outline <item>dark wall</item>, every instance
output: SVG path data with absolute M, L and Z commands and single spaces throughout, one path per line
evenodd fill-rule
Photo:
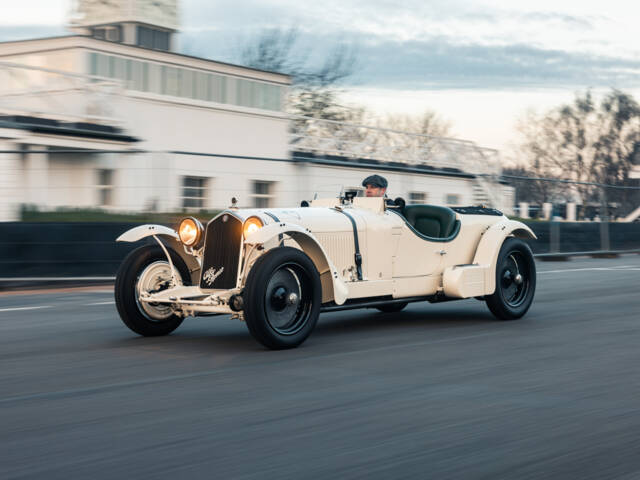
M 139 224 L 136 223 L 46 223 L 7 222 L 0 224 L 0 278 L 30 277 L 114 276 L 120 263 L 129 251 L 147 242 L 147 239 L 134 244 L 115 242 L 118 235 Z M 536 254 L 566 252 L 603 251 L 601 227 L 608 229 L 610 250 L 640 250 L 640 223 L 620 223 L 606 224 L 594 223 L 530 222 L 529 225 L 539 238 L 535 241 L 529 243 Z
M 140 241 L 135 244 L 114 241 L 118 236 L 127 230 L 138 225 L 134 223 L 48 223 L 4 222 L 0 224 L 0 277 L 53 277 L 86 276 L 113 276 L 122 260 L 128 252 L 142 244 Z
M 535 254 L 551 253 L 550 240 L 551 242 L 551 226 L 550 222 L 530 222 L 532 223 L 524 222 L 533 230 L 537 237 L 537 240 L 533 240 L 528 242 Z
M 539 239 L 529 242 L 535 254 L 584 252 L 640 250 L 640 223 L 610 223 L 588 222 L 526 222 Z
M 640 222 L 635 222 L 633 223 L 612 223 L 609 228 L 610 234 L 610 241 L 612 250 L 631 250 L 640 248 Z

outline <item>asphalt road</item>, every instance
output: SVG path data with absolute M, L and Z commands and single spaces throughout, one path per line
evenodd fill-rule
M 436 304 L 415 304 L 398 314 L 383 314 L 369 309 L 321 315 L 319 326 L 303 346 L 293 351 L 266 351 L 251 338 L 244 324 L 224 317 L 189 319 L 168 338 L 140 338 L 119 322 L 111 291 L 0 295 L 0 478 L 93 478 L 321 479 L 348 478 L 625 479 L 640 477 L 640 255 L 617 258 L 538 263 L 538 289 L 532 309 L 522 321 L 496 322 L 483 303 L 473 300 Z

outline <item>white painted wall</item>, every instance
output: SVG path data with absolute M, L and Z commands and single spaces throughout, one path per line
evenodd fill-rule
M 121 118 L 127 133 L 142 140 L 130 146 L 141 149 L 146 153 L 29 154 L 25 158 L 23 175 L 20 155 L 0 154 L 3 174 L 0 179 L 0 219 L 12 218 L 15 203 L 33 203 L 45 208 L 98 206 L 98 169 L 114 170 L 113 203 L 110 209 L 126 211 L 148 210 L 152 205 L 159 211 L 181 210 L 182 180 L 185 175 L 209 178 L 205 208 L 214 210 L 229 206 L 231 197 L 237 197 L 241 206 L 253 206 L 253 180 L 273 182 L 273 207 L 298 206 L 301 200 L 337 195 L 343 186 L 357 186 L 370 174 L 379 173 L 389 180 L 388 197 L 402 196 L 408 201 L 410 192 L 424 192 L 428 203 L 444 205 L 448 194 L 458 195 L 460 204 L 473 204 L 472 179 L 291 162 L 288 141 L 289 119 L 280 113 L 122 89 L 115 97 L 92 95 L 85 90 L 64 90 L 54 95 L 49 94 L 44 101 L 49 109 Z M 29 52 L 27 42 L 3 46 L 0 59 L 83 74 L 88 73 L 87 50 L 78 46 L 109 48 L 119 55 L 131 54 L 131 47 L 78 38 L 55 41 L 67 46 L 64 50 L 46 51 L 44 40 L 33 44 L 39 52 Z M 255 77 L 270 81 L 284 81 L 283 77 L 220 64 L 215 67 L 236 75 L 255 73 Z M 159 52 L 144 52 L 151 59 L 159 62 L 183 58 Z M 12 149 L 29 143 L 29 134 L 24 132 L 25 138 L 0 144 Z M 181 59 L 192 67 L 212 68 L 211 62 L 195 59 Z M 38 108 L 36 99 L 20 101 L 22 106 Z M 108 148 L 108 141 L 95 141 L 95 149 Z M 270 158 L 278 161 L 252 159 L 247 157 Z M 190 152 L 204 155 L 188 155 L 174 152 Z M 37 71 L 32 78 L 36 84 L 39 79 Z M 135 54 L 140 55 L 143 50 L 135 49 Z
M 20 154 L 16 153 L 0 153 L 0 221 L 15 221 L 19 219 L 19 207 L 21 196 L 21 177 L 22 171 Z M 0 137 L 0 150 L 10 150 L 15 148 L 13 142 L 5 140 Z
M 236 197 L 241 207 L 253 207 L 253 180 L 273 182 L 271 207 L 299 206 L 301 200 L 311 200 L 317 192 L 319 197 L 337 196 L 343 186 L 358 186 L 366 176 L 377 172 L 389 180 L 388 194 L 392 198 L 400 196 L 408 200 L 410 191 L 423 191 L 427 193 L 427 202 L 444 206 L 448 194 L 459 194 L 462 205 L 472 203 L 471 179 L 427 175 L 409 175 L 402 173 L 298 163 L 283 160 L 275 161 L 164 153 L 127 154 L 92 154 L 72 157 L 59 154 L 50 156 L 49 192 L 48 199 L 50 207 L 68 206 L 83 207 L 97 206 L 98 194 L 97 181 L 99 168 L 114 169 L 113 210 L 132 211 L 150 210 L 152 204 L 157 211 L 178 211 L 182 209 L 182 180 L 184 176 L 203 177 L 209 179 L 204 208 L 210 210 L 226 208 L 231 204 L 231 198 Z
M 48 155 L 44 154 L 29 153 L 31 147 L 27 146 L 25 152 L 22 156 L 23 167 L 22 178 L 22 189 L 23 187 L 22 197 L 23 203 L 34 205 L 49 205 L 49 195 L 51 191 L 49 183 L 49 167 Z
M 113 170 L 112 205 L 107 209 L 123 211 L 141 211 L 153 208 L 157 211 L 178 211 L 182 209 L 182 180 L 184 176 L 204 177 L 209 180 L 204 208 L 210 210 L 226 208 L 231 204 L 231 198 L 236 197 L 241 207 L 253 207 L 253 180 L 273 182 L 271 207 L 299 206 L 301 200 L 312 200 L 317 193 L 319 197 L 337 196 L 343 186 L 359 186 L 364 178 L 374 172 L 385 176 L 389 182 L 388 195 L 392 198 L 400 196 L 409 201 L 409 191 L 426 191 L 428 203 L 444 205 L 448 194 L 459 194 L 461 204 L 472 204 L 471 179 L 379 171 L 363 168 L 351 168 L 299 163 L 283 160 L 277 161 L 165 153 L 73 153 L 27 154 L 23 155 L 24 171 L 21 166 L 21 156 L 2 155 L 11 160 L 6 167 L 11 175 L 1 176 L 7 185 L 11 184 L 12 202 L 3 199 L 4 207 L 8 203 L 27 203 L 44 209 L 63 207 L 87 208 L 99 206 L 98 170 L 103 169 Z
M 213 109 L 210 103 L 193 100 L 173 98 L 169 99 L 158 95 L 129 92 L 122 99 L 119 106 L 119 116 L 124 119 L 132 134 L 142 140 L 136 147 L 149 150 L 180 151 L 274 158 L 286 158 L 288 154 L 288 119 L 282 114 L 273 114 L 228 106 Z
M 32 155 L 42 160 L 48 157 L 49 170 L 48 175 L 48 183 L 49 187 L 47 206 L 53 208 L 66 206 L 67 207 L 83 208 L 92 207 L 97 205 L 95 170 L 96 160 L 92 154 L 73 154 L 55 153 L 47 155 Z
M 46 50 L 35 52 L 11 51 L 9 46 L 4 46 L 0 52 L 0 60 L 7 62 L 17 63 L 30 66 L 51 69 L 72 73 L 84 73 L 84 53 L 81 49 L 70 48 L 59 50 Z M 32 77 L 41 77 L 47 74 L 40 73 L 31 70 L 29 74 Z M 27 70 L 22 71 L 27 72 Z

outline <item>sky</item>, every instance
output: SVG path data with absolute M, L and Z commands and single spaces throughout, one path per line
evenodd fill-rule
M 516 125 L 530 109 L 541 112 L 572 100 L 577 93 L 589 88 L 599 95 L 615 87 L 640 98 L 640 50 L 635 23 L 640 17 L 640 3 L 618 0 L 567 0 L 505 1 L 483 0 L 470 1 L 452 0 L 324 0 L 320 2 L 302 2 L 295 0 L 179 0 L 181 19 L 180 49 L 185 53 L 234 63 L 238 61 L 239 47 L 264 29 L 297 27 L 299 34 L 300 47 L 309 53 L 309 58 L 320 58 L 338 45 L 347 45 L 356 52 L 356 72 L 343 86 L 343 103 L 365 106 L 375 114 L 398 113 L 418 114 L 431 109 L 450 122 L 455 136 L 475 141 L 481 145 L 506 151 L 518 140 Z M 1 0 L 0 41 L 63 34 L 72 0 Z

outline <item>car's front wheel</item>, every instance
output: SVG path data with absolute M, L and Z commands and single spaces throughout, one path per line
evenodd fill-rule
M 257 260 L 249 273 L 243 294 L 244 306 L 244 318 L 251 334 L 260 343 L 270 349 L 283 349 L 297 347 L 310 335 L 317 321 L 322 297 L 320 277 L 314 264 L 304 252 L 290 247 L 281 247 L 270 250 Z
M 524 315 L 530 307 L 534 297 L 536 285 L 536 270 L 534 258 L 530 247 L 522 240 L 515 238 L 507 238 L 504 242 L 499 253 L 496 268 L 496 286 L 494 294 L 485 296 L 486 303 L 492 313 L 498 318 L 504 320 L 518 319 Z
M 170 266 L 166 256 L 160 247 L 151 245 L 141 247 L 131 252 L 124 260 L 117 273 L 114 291 L 117 309 L 123 322 L 134 332 L 144 336 L 154 336 L 167 335 L 176 329 L 184 319 L 176 314 L 171 306 L 155 303 L 142 302 L 140 298 L 141 294 L 150 293 L 156 293 L 174 286 L 172 279 Z M 188 268 L 182 259 L 173 251 L 169 250 L 176 272 L 176 280 L 179 285 L 185 284 L 185 279 L 189 278 Z

